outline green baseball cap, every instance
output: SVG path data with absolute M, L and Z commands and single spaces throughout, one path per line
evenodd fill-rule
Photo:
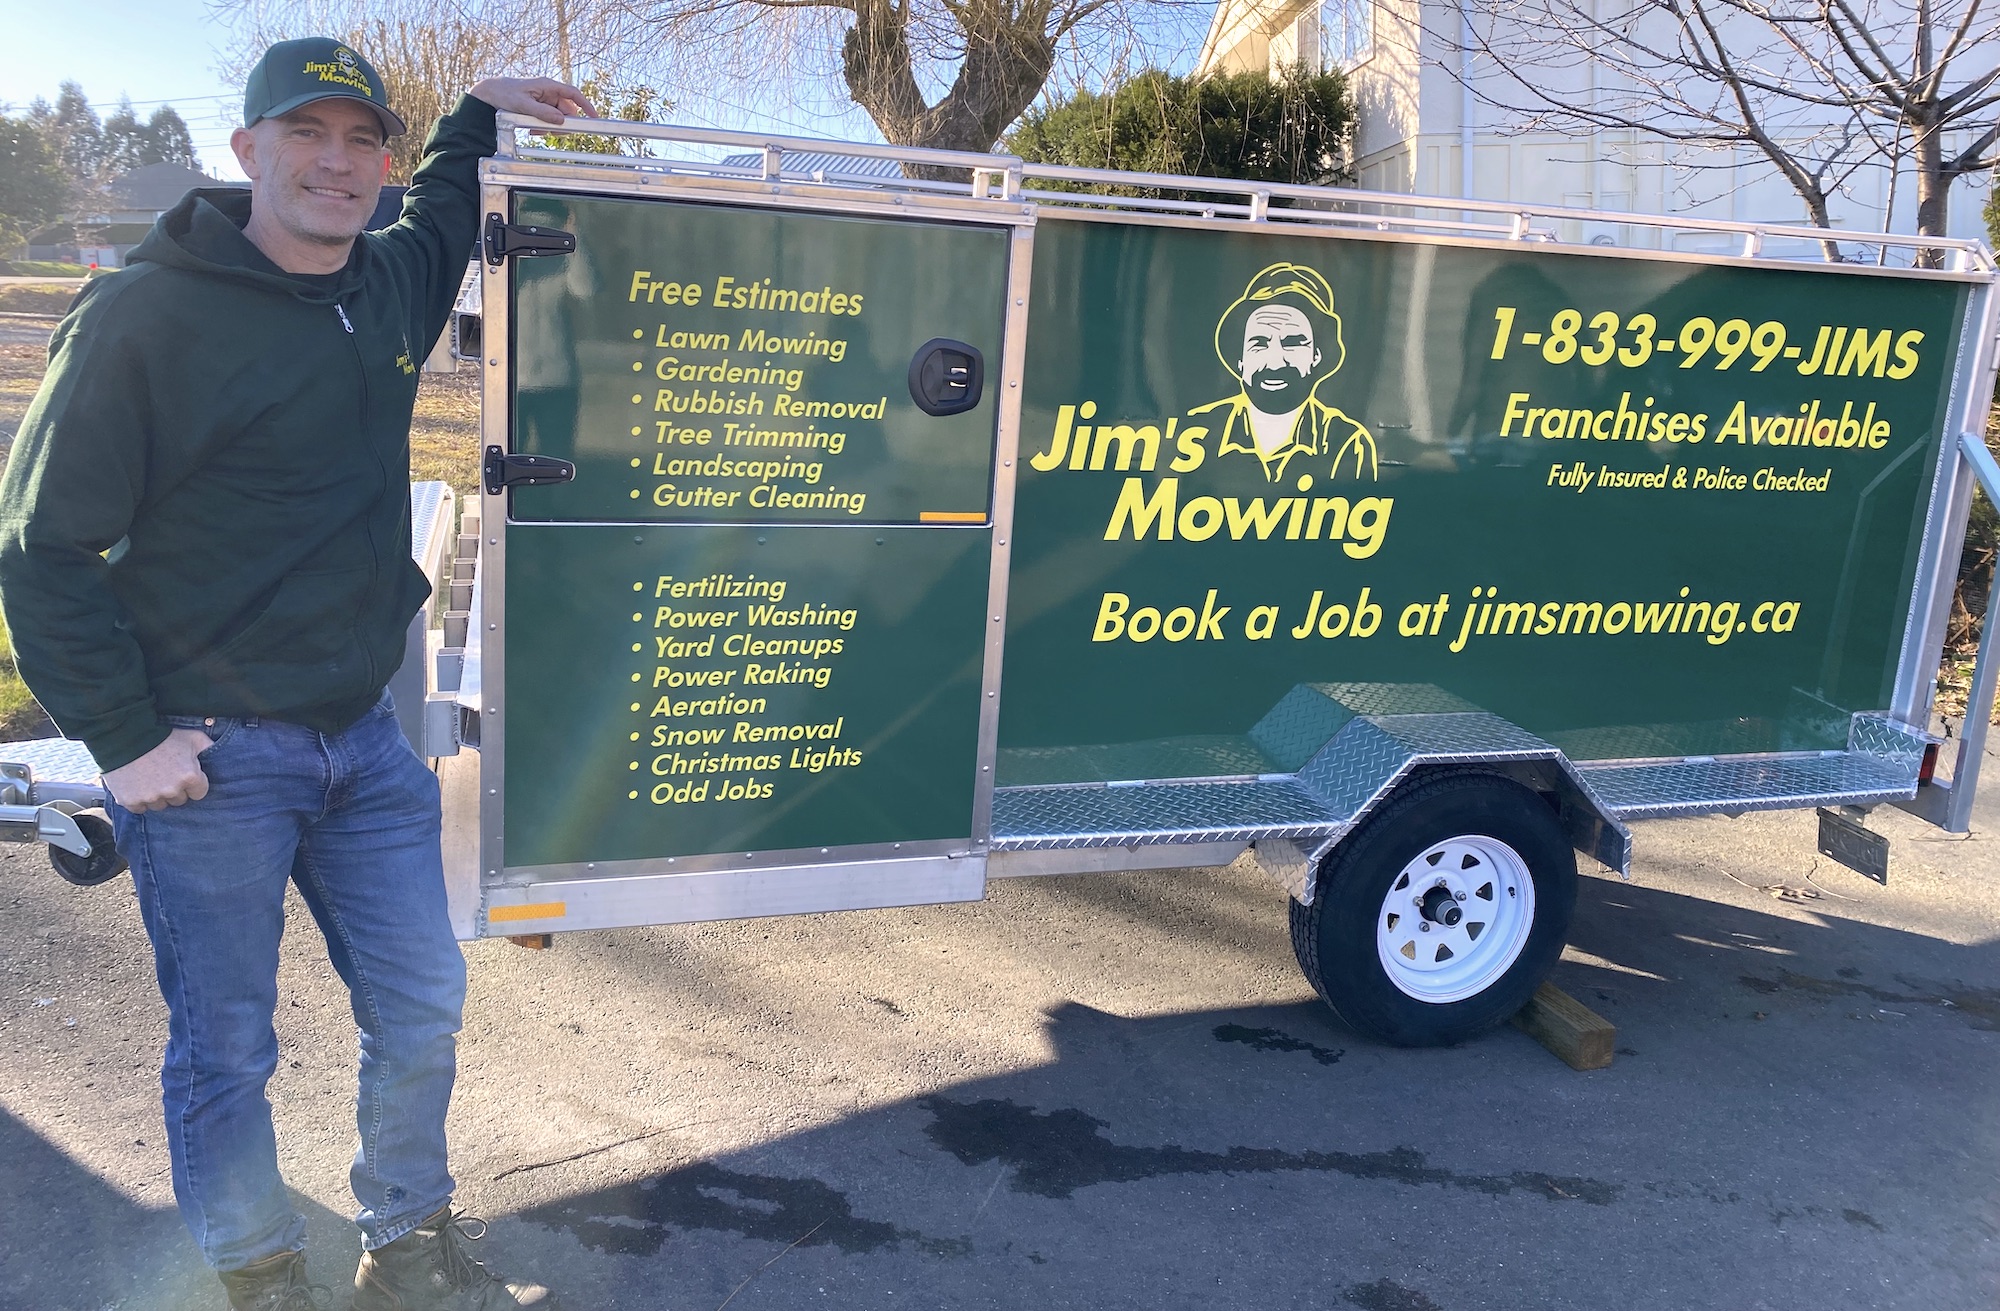
M 369 105 L 381 119 L 387 137 L 405 134 L 407 125 L 387 106 L 384 84 L 375 69 L 353 49 L 331 38 L 309 37 L 277 43 L 269 48 L 250 72 L 245 86 L 244 123 L 246 127 L 266 118 L 281 116 L 310 102 L 330 98 L 347 98 Z

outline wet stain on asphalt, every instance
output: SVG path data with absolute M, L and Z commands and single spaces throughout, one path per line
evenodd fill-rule
M 847 1198 L 819 1180 L 743 1174 L 703 1161 L 665 1174 L 542 1206 L 524 1213 L 525 1220 L 569 1231 L 585 1246 L 606 1254 L 656 1256 L 674 1230 L 704 1229 L 732 1232 L 748 1238 L 805 1246 L 833 1246 L 848 1254 L 869 1253 L 910 1241 L 934 1255 L 964 1255 L 970 1248 L 963 1240 L 940 1240 L 883 1222 L 856 1217 Z
M 1896 982 L 1913 991 L 1898 992 L 1850 981 L 1847 969 L 1841 969 L 1842 981 L 1828 980 L 1780 969 L 1777 979 L 1748 975 L 1739 976 L 1740 985 L 1767 996 L 1783 991 L 1799 992 L 1826 1000 L 1859 996 L 1889 1004 L 1942 1006 L 1959 1012 L 1975 1030 L 2000 1031 L 2000 990 L 1926 983 L 1898 977 Z
M 1343 1291 L 1343 1299 L 1365 1311 L 1441 1311 L 1437 1304 L 1421 1291 L 1405 1287 L 1385 1278 L 1369 1284 L 1357 1284 Z
M 1219 1042 L 1244 1044 L 1255 1050 L 1286 1053 L 1301 1052 L 1308 1054 L 1320 1065 L 1329 1066 L 1338 1062 L 1345 1054 L 1344 1049 L 1335 1050 L 1321 1047 L 1270 1028 L 1253 1029 L 1234 1024 L 1222 1024 L 1213 1029 L 1214 1038 Z
M 1842 1213 L 1843 1218 L 1850 1223 L 1859 1227 L 1865 1227 L 1880 1232 L 1886 1232 L 1885 1227 L 1866 1212 L 1851 1208 L 1843 1208 Z
M 932 1095 L 917 1103 L 936 1117 L 925 1131 L 935 1144 L 969 1166 L 997 1160 L 1011 1167 L 1006 1180 L 1011 1190 L 1066 1200 L 1078 1189 L 1101 1183 L 1125 1183 L 1171 1175 L 1268 1173 L 1304 1171 L 1336 1173 L 1359 1179 L 1457 1188 L 1496 1196 L 1520 1192 L 1555 1201 L 1570 1200 L 1608 1206 L 1619 1194 L 1617 1184 L 1520 1170 L 1504 1175 L 1468 1175 L 1428 1165 L 1424 1153 L 1406 1147 L 1371 1153 L 1289 1152 L 1266 1148 L 1234 1147 L 1225 1152 L 1197 1151 L 1176 1146 L 1138 1147 L 1115 1144 L 1102 1135 L 1106 1124 L 1076 1109 L 1042 1113 L 1007 1101 L 990 1099 L 964 1103 Z

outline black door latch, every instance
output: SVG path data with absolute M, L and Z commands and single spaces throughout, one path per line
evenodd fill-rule
M 497 445 L 486 447 L 483 465 L 483 479 L 486 492 L 493 495 L 520 486 L 560 484 L 572 481 L 575 476 L 575 466 L 572 462 L 553 457 L 528 454 L 509 454 Z
M 940 417 L 966 412 L 978 406 L 983 390 L 983 358 L 975 347 L 956 340 L 937 338 L 929 341 L 919 348 L 910 365 L 909 386 L 913 400 L 927 414 Z
M 499 212 L 489 212 L 486 217 L 483 238 L 484 254 L 488 263 L 497 267 L 511 256 L 545 256 L 572 253 L 577 248 L 575 234 L 563 230 L 507 223 Z

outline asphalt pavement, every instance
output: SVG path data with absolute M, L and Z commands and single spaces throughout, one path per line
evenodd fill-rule
M 570 1311 L 952 1308 L 1644 1309 L 1988 1311 L 2000 1302 L 2000 843 L 1989 803 L 1972 838 L 1952 839 L 1886 808 L 1871 822 L 1895 842 L 1886 888 L 1815 856 L 1810 812 L 1641 825 L 1634 879 L 1587 876 L 1558 983 L 1619 1026 L 1612 1067 L 1579 1074 L 1511 1028 L 1449 1050 L 1386 1050 L 1343 1029 L 1311 996 L 1290 955 L 1283 895 L 1250 868 L 995 883 L 985 904 L 568 935 L 542 953 L 492 941 L 469 946 L 472 988 L 451 1130 L 462 1203 L 490 1221 L 489 1260 L 556 1285 Z M 88 891 L 61 884 L 34 850 L 2 848 L 0 868 L 0 1307 L 52 1311 L 222 1306 L 173 1212 L 156 1095 L 164 1017 L 127 879 Z M 347 1286 L 358 1251 L 345 1179 L 352 1141 L 354 1026 L 309 919 L 296 914 L 284 948 L 280 1070 L 271 1090 L 287 1174 L 310 1221 L 314 1279 Z

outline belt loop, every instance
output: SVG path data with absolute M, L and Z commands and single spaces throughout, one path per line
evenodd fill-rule
M 259 723 L 259 718 L 253 715 L 244 717 L 241 722 L 244 727 L 253 729 L 258 727 Z

